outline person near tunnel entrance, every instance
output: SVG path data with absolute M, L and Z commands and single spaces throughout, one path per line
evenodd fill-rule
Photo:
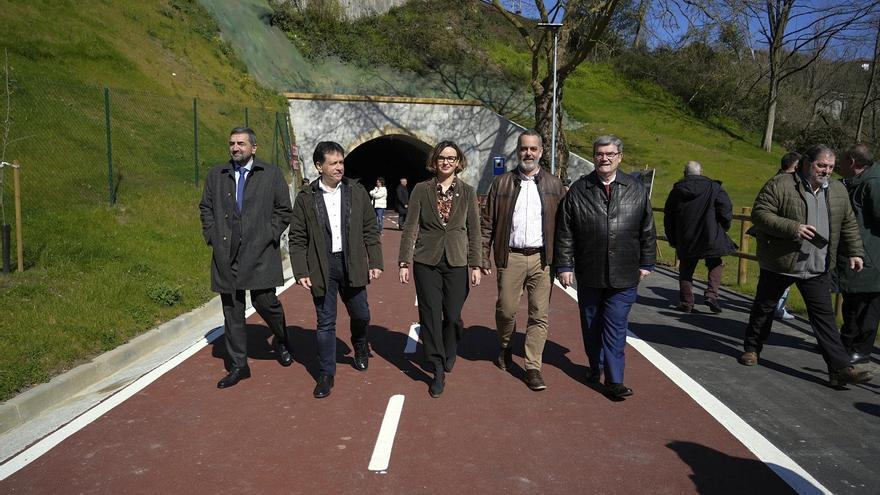
M 317 349 L 320 369 L 313 395 L 316 399 L 330 395 L 336 371 L 336 337 L 337 293 L 341 298 L 350 316 L 351 341 L 354 348 L 353 366 L 359 371 L 367 371 L 369 354 L 367 334 L 370 318 L 366 287 L 370 280 L 379 278 L 384 267 L 380 240 L 368 193 L 359 183 L 344 177 L 344 149 L 336 142 L 320 142 L 316 148 L 312 159 L 321 177 L 297 195 L 293 207 L 293 217 L 289 231 L 290 258 L 295 279 L 299 285 L 311 291 L 317 315 Z
M 407 217 L 410 194 L 408 188 L 408 181 L 406 177 L 401 177 L 400 182 L 396 190 L 396 209 L 398 213 L 398 228 L 402 231 L 404 227 Z
M 433 178 L 417 184 L 410 197 L 409 212 L 402 236 L 399 254 L 399 281 L 409 283 L 411 267 L 419 305 L 420 334 L 426 360 L 435 372 L 429 391 L 432 397 L 440 397 L 445 387 L 445 373 L 452 371 L 456 359 L 458 342 L 464 332 L 461 311 L 471 286 L 478 286 L 481 280 L 481 235 L 476 190 L 456 176 L 466 167 L 466 160 L 458 145 L 451 141 L 442 141 L 433 149 L 426 168 L 437 175 Z
M 513 365 L 511 338 L 515 332 L 517 312 L 524 290 L 528 297 L 528 313 L 524 350 L 525 383 L 531 390 L 538 391 L 547 389 L 541 371 L 543 350 L 546 342 L 549 323 L 549 307 L 552 284 L 553 245 L 557 209 L 565 193 L 561 180 L 539 166 L 543 148 L 541 135 L 533 130 L 526 130 L 520 134 L 517 143 L 518 167 L 495 178 L 489 190 L 482 216 L 483 275 L 491 274 L 493 256 L 497 270 L 498 297 L 495 308 L 495 318 L 500 347 L 495 363 L 501 370 L 510 371 Z
M 376 216 L 378 231 L 381 236 L 383 229 L 384 217 L 384 213 L 387 206 L 387 190 L 385 186 L 385 179 L 382 177 L 378 177 L 376 181 L 375 187 L 369 192 L 373 205 Z

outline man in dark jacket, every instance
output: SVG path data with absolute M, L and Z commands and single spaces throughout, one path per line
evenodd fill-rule
M 399 230 L 403 231 L 407 216 L 409 203 L 410 193 L 408 189 L 408 182 L 406 177 L 402 177 L 399 184 L 396 189 L 396 209 L 398 213 L 398 224 Z
M 857 273 L 850 268 L 846 258 L 839 255 L 837 262 L 838 287 L 843 295 L 843 325 L 841 329 L 841 340 L 849 355 L 851 364 L 865 363 L 869 361 L 880 322 L 880 167 L 873 166 L 873 158 L 869 149 L 862 143 L 849 148 L 841 157 L 840 166 L 850 198 L 866 254 L 864 269 Z
M 693 286 L 693 274 L 699 261 L 704 258 L 708 273 L 708 281 L 704 296 L 705 303 L 712 312 L 718 313 L 722 311 L 718 301 L 723 269 L 722 257 L 736 250 L 736 246 L 725 232 L 730 229 L 732 218 L 732 204 L 720 181 L 710 179 L 702 175 L 702 165 L 695 161 L 690 161 L 685 165 L 684 178 L 674 185 L 667 199 L 664 209 L 664 224 L 666 236 L 671 246 L 676 249 L 679 260 L 680 301 L 677 309 L 690 314 L 694 305 Z
M 250 289 L 252 304 L 274 334 L 276 355 L 281 365 L 288 366 L 294 362 L 289 351 L 283 308 L 275 294 L 275 287 L 283 285 L 283 274 L 279 248 L 281 235 L 290 222 L 291 206 L 288 186 L 279 168 L 259 161 L 254 158 L 257 147 L 255 132 L 248 128 L 235 128 L 230 132 L 229 145 L 231 161 L 211 168 L 206 178 L 204 191 L 199 206 L 204 238 L 213 249 L 212 266 L 212 290 L 220 293 L 225 323 L 225 341 L 231 364 L 227 375 L 217 383 L 218 388 L 227 388 L 251 376 L 247 360 L 247 337 L 245 331 L 245 291 Z
M 656 234 L 651 207 L 645 187 L 636 179 L 618 169 L 622 158 L 623 144 L 616 136 L 601 136 L 593 143 L 595 170 L 575 182 L 563 200 L 556 223 L 555 258 L 559 280 L 565 288 L 574 284 L 572 268 L 577 278 L 577 289 L 584 343 L 590 367 L 588 381 L 598 384 L 604 371 L 605 377 L 605 393 L 614 400 L 621 400 L 634 392 L 624 385 L 624 353 L 629 312 L 637 297 L 637 286 L 653 269 L 656 258 Z
M 498 298 L 496 302 L 495 317 L 500 346 L 496 364 L 501 370 L 509 370 L 512 365 L 511 337 L 515 331 L 517 311 L 525 288 L 528 296 L 528 316 L 524 347 L 526 376 L 525 381 L 531 390 L 539 391 L 547 388 L 541 373 L 542 359 L 549 323 L 548 313 L 552 283 L 553 244 L 557 209 L 565 193 L 560 179 L 544 170 L 539 164 L 543 149 L 541 135 L 533 130 L 526 130 L 518 138 L 517 154 L 519 162 L 515 169 L 495 178 L 489 190 L 482 218 L 483 274 L 490 275 L 493 257 L 497 268 Z
M 856 221 L 845 187 L 838 181 L 829 181 L 835 165 L 835 153 L 825 145 L 815 145 L 805 152 L 796 173 L 776 175 L 764 185 L 755 200 L 752 215 L 758 243 L 756 253 L 761 271 L 744 339 L 744 352 L 739 359 L 740 364 L 751 366 L 758 364 L 760 354 L 771 330 L 772 314 L 783 291 L 792 284 L 797 285 L 806 305 L 811 326 L 816 337 L 819 349 L 828 368 L 830 386 L 837 386 L 846 383 L 862 383 L 871 379 L 870 372 L 854 370 L 837 330 L 830 294 L 831 277 L 828 271 L 833 268 L 839 251 L 853 271 L 859 272 L 863 266 L 864 252 Z
M 313 395 L 317 398 L 328 397 L 333 386 L 336 369 L 336 337 L 337 293 L 341 298 L 350 316 L 351 341 L 354 348 L 354 368 L 360 371 L 367 371 L 369 352 L 367 333 L 370 317 L 366 287 L 370 280 L 378 278 L 382 271 L 383 259 L 376 219 L 368 193 L 359 183 L 344 177 L 344 149 L 336 142 L 320 142 L 316 148 L 312 159 L 321 176 L 299 193 L 295 200 L 289 237 L 291 261 L 296 282 L 311 292 L 317 315 L 317 346 L 320 369 Z

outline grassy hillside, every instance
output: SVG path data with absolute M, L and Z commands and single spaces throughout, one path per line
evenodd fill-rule
M 246 106 L 249 122 L 265 140 L 260 154 L 269 156 L 274 115 L 262 108 L 283 109 L 284 101 L 252 81 L 229 45 L 222 42 L 216 24 L 195 0 L 127 0 L 85 1 L 32 0 L 1 3 L 0 18 L 7 33 L 0 42 L 8 57 L 11 95 L 7 106 L 0 67 L 0 123 L 9 107 L 11 124 L 4 160 L 22 163 L 25 273 L 0 276 L 0 401 L 96 354 L 119 345 L 139 333 L 205 302 L 211 295 L 208 284 L 209 251 L 202 243 L 196 205 L 201 191 L 194 183 L 193 97 L 199 97 L 199 175 L 203 176 L 209 164 L 226 159 L 226 134 L 232 126 L 244 124 Z M 109 87 L 113 140 L 115 206 L 109 204 L 103 87 Z M 3 219 L 13 224 L 11 171 L 3 173 Z

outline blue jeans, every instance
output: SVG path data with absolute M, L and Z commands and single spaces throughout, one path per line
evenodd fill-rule
M 346 285 L 346 278 L 345 258 L 341 253 L 329 254 L 329 276 L 325 294 L 320 297 L 313 297 L 317 315 L 317 344 L 320 373 L 324 374 L 335 375 L 336 367 L 336 330 L 337 308 L 337 293 L 341 298 L 350 316 L 351 340 L 353 346 L 367 343 L 367 330 L 370 320 L 370 315 L 367 296 L 366 287 L 351 287 Z
M 376 216 L 378 228 L 379 233 L 381 234 L 383 230 L 384 216 L 384 214 L 385 208 L 374 208 Z
M 581 321 L 581 326 L 585 349 L 591 370 L 603 370 L 605 377 L 605 384 L 624 383 L 626 333 L 628 326 L 628 314 L 637 297 L 637 287 L 619 289 L 609 288 L 586 288 L 577 289 Z

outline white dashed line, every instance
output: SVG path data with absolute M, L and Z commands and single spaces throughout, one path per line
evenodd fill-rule
M 417 346 L 419 340 L 420 324 L 418 323 L 413 323 L 410 328 L 409 331 L 407 343 L 404 350 L 404 354 L 412 354 L 416 352 Z
M 388 469 L 392 448 L 403 406 L 405 397 L 399 394 L 391 397 L 389 400 L 376 443 L 368 466 L 368 470 L 373 471 L 384 472 Z

